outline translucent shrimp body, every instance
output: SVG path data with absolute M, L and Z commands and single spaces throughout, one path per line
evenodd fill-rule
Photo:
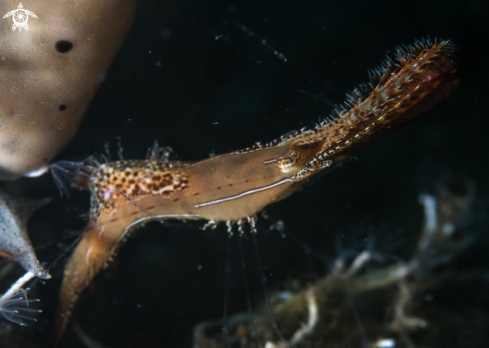
M 179 219 L 207 220 L 212 223 L 241 221 L 255 215 L 268 205 L 289 196 L 310 177 L 346 158 L 349 152 L 441 106 L 454 94 L 460 81 L 451 53 L 452 49 L 450 41 L 422 40 L 403 50 L 397 49 L 397 63 L 390 60 L 372 73 L 373 88 L 363 85 L 348 97 L 347 102 L 336 111 L 334 117 L 312 128 L 293 132 L 271 142 L 196 162 L 167 161 L 154 154 L 150 160 L 124 160 L 100 164 L 93 160 L 75 165 L 75 186 L 92 192 L 90 220 L 84 236 L 67 265 L 61 291 L 53 340 L 59 342 L 81 292 L 113 257 L 121 241 L 133 227 L 150 220 Z

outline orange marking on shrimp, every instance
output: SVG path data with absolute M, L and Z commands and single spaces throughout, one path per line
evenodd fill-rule
M 355 90 L 344 105 L 336 110 L 334 119 L 322 122 L 313 128 L 291 132 L 266 144 L 256 144 L 249 148 L 196 162 L 168 161 L 166 157 L 160 159 L 161 149 L 156 147 L 149 160 L 123 160 L 101 164 L 93 160 L 81 164 L 74 186 L 91 191 L 90 221 L 83 238 L 68 262 L 61 290 L 53 338 L 55 342 L 59 342 L 81 292 L 113 257 L 120 243 L 130 230 L 147 221 L 171 219 L 194 220 L 203 219 L 214 225 L 219 222 L 227 222 L 228 226 L 253 216 L 273 202 L 286 198 L 299 188 L 307 179 L 347 157 L 348 153 L 441 106 L 454 94 L 460 81 L 451 53 L 453 48 L 449 41 L 420 40 L 406 50 L 397 49 L 397 63 L 390 61 L 374 72 L 375 86 L 366 94 L 366 84 Z

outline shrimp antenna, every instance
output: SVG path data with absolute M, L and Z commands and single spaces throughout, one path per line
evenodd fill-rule
M 72 243 L 61 252 L 51 264 L 45 268 L 45 271 L 48 272 L 66 256 L 78 243 L 83 237 L 85 233 L 80 233 Z M 33 283 L 34 283 L 40 280 L 38 278 L 33 281 Z
M 301 77 L 306 80 L 308 84 L 312 85 L 319 93 L 312 93 L 307 91 L 303 89 L 297 84 L 291 81 L 280 74 L 277 73 L 271 69 L 269 69 L 287 82 L 291 84 L 296 88 L 298 92 L 312 97 L 322 102 L 332 108 L 333 108 L 337 105 L 326 97 L 318 86 L 301 70 L 294 64 L 282 53 L 276 50 L 266 39 L 257 37 L 250 29 L 243 25 L 238 22 L 230 21 L 226 21 L 225 24 L 228 24 L 238 29 L 249 36 L 249 37 L 253 37 L 259 41 L 261 45 L 262 45 L 272 52 L 276 58 L 288 65 L 298 72 Z
M 319 100 L 332 108 L 337 105 L 327 98 L 321 91 L 319 87 L 315 84 L 299 69 L 286 58 L 283 53 L 277 51 L 264 39 L 260 39 L 260 43 L 273 53 L 279 60 L 289 65 L 299 73 L 310 84 L 320 92 L 316 94 L 308 92 L 298 84 L 294 82 L 269 66 L 262 61 L 258 59 L 235 44 L 230 42 L 229 37 L 223 34 L 220 34 L 206 25 L 197 21 L 192 18 L 197 24 L 202 26 L 213 34 L 216 41 L 221 41 L 233 48 L 236 51 L 255 63 L 262 66 L 267 70 L 278 77 L 289 85 L 296 89 L 300 93 L 311 96 L 316 99 Z M 256 36 L 250 30 L 243 25 L 232 21 L 228 21 L 231 25 L 239 29 L 251 37 Z
M 324 264 L 327 260 L 323 253 L 319 252 L 310 245 L 296 236 L 284 227 L 276 228 L 271 227 L 273 226 L 277 226 L 280 222 L 269 215 L 265 213 L 262 214 L 263 218 L 272 224 L 269 229 L 265 228 L 262 225 L 255 227 L 260 229 L 260 234 L 264 234 L 284 242 L 290 246 L 294 248 L 298 248 L 303 250 L 305 254 L 313 256 Z M 280 237 L 274 233 L 270 231 L 275 229 L 280 233 Z
M 259 337 L 257 331 L 255 324 L 255 321 L 253 313 L 253 309 L 251 304 L 251 300 L 248 283 L 246 271 L 246 264 L 244 256 L 244 252 L 242 238 L 242 234 L 238 238 L 238 245 L 240 257 L 240 261 L 244 288 L 250 321 L 250 325 L 253 333 L 255 337 L 259 348 L 263 348 Z
M 264 274 L 257 238 L 257 232 L 255 224 L 255 218 L 253 217 L 248 219 L 249 220 L 252 240 L 255 252 L 256 260 L 262 286 L 269 318 L 272 328 L 283 344 L 285 348 L 289 348 L 289 345 L 278 328 L 276 321 L 273 314 L 270 298 L 267 285 L 267 281 Z
M 226 244 L 226 249 L 225 272 L 225 289 L 224 304 L 224 308 L 222 324 L 222 330 L 226 344 L 226 348 L 231 348 L 229 333 L 229 327 L 228 312 L 229 308 L 230 286 L 230 282 L 231 264 L 230 260 L 231 242 L 232 234 L 228 233 Z
M 345 275 L 340 275 L 343 280 L 347 291 L 348 297 L 348 303 L 353 313 L 355 320 L 356 323 L 359 330 L 361 342 L 361 347 L 364 348 L 368 348 L 369 346 L 368 340 L 366 336 L 366 333 L 360 319 L 359 313 L 353 298 L 351 290 L 347 279 Z

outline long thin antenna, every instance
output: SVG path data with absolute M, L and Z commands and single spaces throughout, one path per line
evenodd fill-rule
M 115 189 L 115 191 L 141 211 L 146 214 L 150 219 L 151 217 L 154 221 L 158 221 L 157 220 L 151 213 L 134 202 L 121 191 L 117 189 Z
M 312 86 L 319 92 L 315 94 L 307 91 L 302 88 L 296 83 L 287 78 L 265 65 L 266 68 L 295 87 L 299 92 L 312 97 L 326 104 L 332 108 L 336 105 L 331 101 L 323 94 L 321 90 L 304 72 L 292 63 L 285 55 L 274 48 L 266 39 L 257 37 L 250 29 L 240 23 L 232 21 L 227 21 L 227 23 L 234 27 L 235 27 L 250 37 L 254 37 L 265 47 L 274 54 L 275 57 L 286 64 L 290 65 L 294 69 L 299 73 L 302 78 L 306 80 L 308 84 Z M 260 64 L 263 63 L 245 52 L 241 49 L 230 43 L 228 38 L 224 41 L 230 45 L 239 52 L 245 54 L 251 59 Z
M 250 230 L 253 244 L 255 252 L 256 260 L 261 281 L 266 304 L 271 326 L 285 347 L 288 348 L 290 347 L 278 328 L 276 321 L 274 317 L 271 305 L 270 298 L 267 285 L 267 281 L 265 277 L 261 260 L 257 239 L 257 232 L 255 224 L 255 218 L 251 216 L 248 220 L 250 224 Z
M 284 55 L 273 48 L 265 39 L 261 39 L 261 44 L 274 53 L 277 58 L 293 67 L 310 84 L 320 92 L 316 94 L 308 92 L 299 85 L 286 77 L 282 74 L 268 66 L 263 61 L 256 58 L 252 55 L 230 41 L 229 37 L 219 33 L 202 23 L 196 21 L 196 23 L 200 25 L 212 33 L 216 41 L 221 41 L 232 47 L 235 50 L 257 64 L 262 66 L 267 70 L 295 88 L 299 92 L 313 97 L 331 107 L 337 105 L 324 96 L 318 86 L 313 83 L 303 72 L 292 64 Z M 246 33 L 250 36 L 255 36 L 247 28 L 241 25 L 230 22 Z
M 229 309 L 230 285 L 230 275 L 231 271 L 230 256 L 231 247 L 232 231 L 232 227 L 228 225 L 228 232 L 226 244 L 226 249 L 225 272 L 225 286 L 224 307 L 222 329 L 227 348 L 231 348 L 229 333 L 228 311 Z
M 80 233 L 74 241 L 66 248 L 62 251 L 50 265 L 45 268 L 45 271 L 48 272 L 60 261 L 66 256 L 68 252 L 72 250 L 75 246 L 82 238 L 84 235 L 84 233 Z
M 53 261 L 45 268 L 45 272 L 47 273 L 67 255 L 69 251 L 71 251 L 75 246 L 81 239 L 83 237 L 84 233 L 80 233 L 74 241 L 67 247 L 56 257 L 54 261 Z M 31 283 L 27 286 L 29 289 L 33 289 L 37 282 L 42 281 L 42 279 L 38 277 L 34 278 Z
M 295 248 L 299 248 L 303 250 L 307 255 L 311 255 L 323 262 L 326 260 L 324 253 L 319 252 L 307 243 L 297 237 L 285 228 L 276 229 L 280 234 L 280 236 L 270 232 L 271 228 L 269 229 L 259 226 L 254 228 L 260 228 L 260 233 L 263 233 L 274 238 L 284 241 L 289 245 Z M 267 214 L 262 216 L 273 225 L 277 225 L 279 223 L 269 215 Z
M 341 277 L 343 280 L 345 284 L 346 290 L 347 288 L 348 298 L 349 298 L 348 302 L 354 315 L 355 321 L 359 330 L 359 331 L 361 338 L 361 347 L 364 348 L 368 348 L 369 346 L 368 339 L 367 339 L 365 331 L 361 322 L 357 308 L 355 304 L 349 284 L 345 276 L 341 274 Z
M 238 244 L 240 256 L 240 260 L 242 272 L 243 281 L 245 293 L 248 309 L 250 319 L 250 323 L 253 333 L 256 338 L 257 342 L 259 348 L 263 348 L 259 337 L 257 331 L 255 324 L 255 320 L 253 314 L 253 309 L 251 305 L 250 293 L 249 290 L 246 271 L 246 265 L 245 261 L 243 248 L 242 235 L 238 236 Z

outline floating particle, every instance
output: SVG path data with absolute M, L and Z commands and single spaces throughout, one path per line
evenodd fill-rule
M 168 28 L 162 28 L 160 31 L 160 36 L 162 40 L 167 40 L 171 38 L 172 34 L 171 30 Z

